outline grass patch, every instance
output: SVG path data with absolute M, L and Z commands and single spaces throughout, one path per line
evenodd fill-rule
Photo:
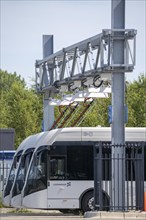
M 0 208 L 3 208 L 4 207 L 2 203 L 2 197 L 0 193 Z
M 22 214 L 28 213 L 32 213 L 32 211 L 22 208 L 19 208 L 15 209 L 7 213 L 15 214 L 19 214 L 20 212 L 20 214 L 24 213 Z

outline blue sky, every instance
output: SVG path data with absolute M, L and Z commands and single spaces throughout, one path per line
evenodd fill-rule
M 28 86 L 32 85 L 31 79 L 35 77 L 35 71 L 34 64 L 36 59 L 42 59 L 42 34 L 54 34 L 54 52 L 72 44 L 93 36 L 102 32 L 102 29 L 111 28 L 111 0 L 97 0 L 75 1 L 71 0 L 61 1 L 44 1 L 39 0 L 35 1 L 23 0 L 16 1 L 10 0 L 0 0 L 1 7 L 0 8 L 1 38 L 0 40 L 1 44 L 0 53 L 0 68 L 9 72 L 15 72 L 21 75 L 26 81 Z M 146 22 L 145 24 L 146 16 L 146 0 L 126 0 L 126 5 L 125 28 L 137 29 L 136 61 L 136 65 L 133 73 L 126 73 L 126 78 L 131 81 L 138 78 L 139 73 L 146 72 Z

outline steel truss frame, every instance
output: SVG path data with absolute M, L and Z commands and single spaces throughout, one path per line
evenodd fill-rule
M 111 81 L 111 73 L 116 72 L 132 72 L 135 64 L 136 30 L 132 29 L 103 29 L 102 33 L 65 48 L 41 60 L 36 60 L 35 69 L 36 67 L 36 88 L 38 92 L 45 92 L 49 90 L 50 96 L 56 92 L 60 92 L 73 91 L 77 88 L 85 88 L 91 85 L 95 86 L 100 86 L 100 80 L 107 81 Z M 124 49 L 124 63 L 114 64 L 113 59 L 113 45 L 115 41 L 124 41 L 125 48 Z M 98 85 L 96 84 L 98 80 Z

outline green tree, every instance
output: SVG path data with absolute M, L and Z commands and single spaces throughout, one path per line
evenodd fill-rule
M 9 116 L 8 118 L 9 113 L 8 108 L 9 110 L 9 103 L 7 101 L 8 94 L 10 93 L 11 87 L 14 82 L 20 82 L 25 88 L 25 83 L 23 79 L 15 73 L 12 74 L 7 72 L 8 71 L 2 71 L 0 68 L 0 127 L 3 128 L 7 128 L 9 124 Z
M 41 95 L 36 94 L 34 90 L 26 88 L 24 80 L 21 79 L 21 77 L 17 76 L 16 73 L 12 74 L 10 74 L 5 71 L 0 71 L 1 81 L 1 85 L 0 92 L 1 96 L 0 105 L 1 108 L 0 125 L 1 128 L 11 127 L 15 129 L 15 144 L 16 148 L 21 143 L 23 139 L 30 135 L 41 131 L 42 109 L 42 97 L 39 96 Z
M 127 126 L 132 127 L 146 127 L 146 77 L 142 73 L 138 78 L 138 80 L 136 80 L 133 82 L 128 84 L 127 86 L 126 99 L 128 106 L 128 121 Z
M 28 136 L 35 133 L 39 132 L 41 130 L 40 115 L 40 104 L 38 96 L 33 92 L 34 91 L 24 89 L 20 83 L 13 83 L 12 88 L 11 86 L 11 91 L 8 96 L 7 100 L 9 104 L 9 127 L 13 127 L 15 128 L 16 136 L 16 143 L 17 145 L 24 139 Z
M 11 73 L 6 72 L 8 71 L 4 71 L 0 69 L 0 92 L 9 91 L 9 88 L 10 90 L 12 84 L 14 83 L 12 82 L 20 82 L 24 88 L 26 85 L 26 84 L 24 80 L 24 78 L 23 80 L 19 74 L 19 76 L 15 73 L 17 72 Z

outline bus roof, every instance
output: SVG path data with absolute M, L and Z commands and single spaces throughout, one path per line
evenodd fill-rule
M 35 135 L 30 136 L 26 139 L 25 140 L 21 146 L 20 149 L 27 149 L 33 147 L 37 148 L 41 146 L 47 145 L 51 145 L 55 142 L 64 141 L 62 142 L 73 141 L 111 141 L 111 128 L 109 127 L 72 127 L 68 128 L 64 128 L 56 129 L 49 131 L 39 133 Z M 127 128 L 126 126 L 125 131 L 125 140 L 128 141 L 135 141 L 139 142 L 140 141 L 146 141 L 146 128 Z
M 51 145 L 55 142 L 62 141 L 66 142 L 69 141 L 111 141 L 111 127 L 67 127 L 69 128 L 64 128 L 54 129 L 50 131 L 47 131 L 35 134 L 28 137 L 20 144 L 17 150 L 15 156 L 18 152 L 27 150 L 29 148 L 37 148 L 40 146 L 47 145 Z M 146 141 L 146 129 L 145 127 L 141 128 L 131 127 L 126 127 L 125 130 L 125 141 Z
M 111 141 L 111 127 L 97 127 L 95 128 L 83 128 L 82 131 L 82 140 L 87 141 L 87 140 L 92 141 Z M 125 141 L 138 141 L 136 142 L 142 141 L 146 141 L 146 128 L 127 127 L 126 127 L 125 130 Z
M 17 155 L 21 150 L 23 153 L 29 148 L 35 148 L 37 145 L 38 140 L 44 135 L 44 132 L 40 132 L 42 133 L 34 134 L 32 135 L 23 140 L 21 144 L 19 146 L 17 150 L 15 155 Z

